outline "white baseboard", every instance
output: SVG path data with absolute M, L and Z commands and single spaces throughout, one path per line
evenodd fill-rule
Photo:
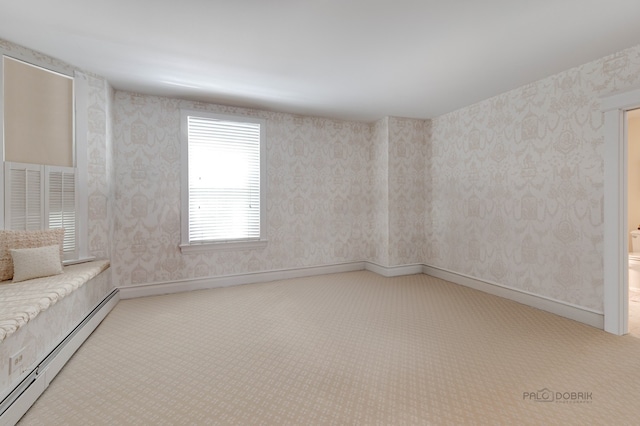
M 351 262 L 349 263 L 310 267 L 288 269 L 242 274 L 179 280 L 168 282 L 160 282 L 119 287 L 121 299 L 126 299 L 151 296 L 197 290 L 217 288 L 238 285 L 260 283 L 286 279 L 346 272 L 365 270 L 365 262 Z
M 364 261 L 321 266 L 289 269 L 214 277 L 181 280 L 169 282 L 160 282 L 120 287 L 120 299 L 126 299 L 158 295 L 247 284 L 267 282 L 285 279 L 362 270 L 367 270 L 385 277 L 393 277 L 423 273 L 458 284 L 512 300 L 529 306 L 543 310 L 602 329 L 604 325 L 604 317 L 602 313 L 517 289 L 486 281 L 432 266 L 421 264 L 417 264 L 387 267 L 371 262 Z
M 604 329 L 604 314 L 601 312 L 594 311 L 564 302 L 494 283 L 477 279 L 472 277 L 443 269 L 427 265 L 423 265 L 423 273 L 448 281 L 511 300 L 567 318 L 601 329 Z
M 371 262 L 365 262 L 365 269 L 385 277 L 394 277 L 408 275 L 419 274 L 423 273 L 423 265 L 421 264 L 403 265 L 399 266 L 387 267 Z

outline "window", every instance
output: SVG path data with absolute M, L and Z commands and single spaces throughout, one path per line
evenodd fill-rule
M 86 121 L 83 114 L 75 116 L 74 106 L 85 106 L 82 98 L 78 103 L 77 94 L 85 92 L 86 81 L 81 78 L 77 87 L 75 78 L 64 73 L 50 70 L 7 56 L 2 56 L 0 102 L 0 132 L 3 151 L 2 164 L 3 171 L 0 176 L 0 228 L 19 230 L 34 230 L 50 228 L 65 228 L 63 249 L 65 263 L 88 258 L 86 251 L 85 223 L 81 219 L 86 211 L 87 200 L 78 195 L 86 193 L 86 160 L 77 161 L 79 146 L 84 150 L 86 134 L 76 139 L 76 127 L 83 128 Z
M 49 228 L 64 228 L 63 255 L 64 260 L 73 260 L 78 258 L 76 224 L 75 169 L 70 167 L 50 166 L 10 162 L 5 162 L 5 194 L 10 194 L 5 200 L 5 228 L 15 230 L 37 230 Z
M 265 205 L 264 174 L 264 148 L 265 121 L 259 119 L 235 116 L 226 116 L 198 111 L 184 111 L 181 118 L 183 167 L 182 174 L 182 241 L 181 247 L 183 251 L 225 247 L 264 247 L 264 209 Z
M 4 161 L 72 167 L 74 163 L 73 146 L 74 142 L 73 121 L 73 78 L 69 76 L 41 68 L 19 60 L 3 56 L 4 112 Z

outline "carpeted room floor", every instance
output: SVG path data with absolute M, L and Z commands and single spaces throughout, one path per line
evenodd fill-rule
M 632 336 L 617 337 L 586 325 L 426 275 L 385 278 L 367 271 L 361 271 L 121 301 L 80 349 L 22 420 L 20 425 L 279 424 L 638 424 L 640 411 L 636 393 L 640 387 L 640 339 Z

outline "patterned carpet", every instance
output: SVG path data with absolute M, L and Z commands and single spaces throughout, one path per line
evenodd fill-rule
M 367 425 L 380 424 L 639 424 L 640 408 L 637 398 L 640 381 L 640 338 L 613 336 L 591 327 L 500 298 L 424 275 L 387 278 L 365 271 L 338 274 L 121 301 L 76 354 L 19 424 L 44 425 L 313 424 Z

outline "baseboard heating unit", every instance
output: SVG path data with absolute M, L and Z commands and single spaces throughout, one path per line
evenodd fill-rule
M 36 365 L 24 378 L 0 403 L 0 426 L 15 425 L 48 386 L 66 363 L 117 303 L 119 299 L 119 290 L 115 289 L 110 293 L 52 350 L 39 361 Z

